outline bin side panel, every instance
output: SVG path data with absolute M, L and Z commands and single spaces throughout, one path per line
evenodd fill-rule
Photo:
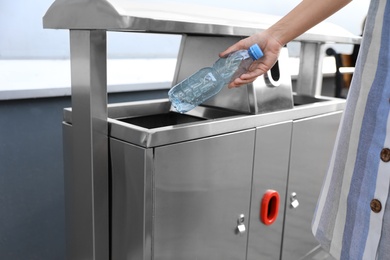
M 111 138 L 110 143 L 111 152 L 112 202 L 111 207 L 112 211 L 111 215 L 112 249 L 112 260 L 124 259 L 129 260 L 142 260 L 151 259 L 151 184 L 149 176 L 151 176 L 150 168 L 152 157 L 152 150 L 142 148 Z

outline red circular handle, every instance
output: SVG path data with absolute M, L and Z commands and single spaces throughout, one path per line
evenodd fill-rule
M 266 225 L 270 225 L 274 223 L 276 221 L 278 214 L 280 201 L 280 197 L 278 192 L 274 190 L 267 190 L 265 194 L 263 196 L 261 204 L 260 217 L 261 221 Z

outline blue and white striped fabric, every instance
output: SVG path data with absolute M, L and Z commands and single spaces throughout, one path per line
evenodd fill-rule
M 358 260 L 390 259 L 390 201 L 389 196 L 390 174 L 390 164 L 387 159 L 389 155 L 390 141 L 390 119 L 389 115 L 390 105 L 390 0 L 372 0 L 369 9 L 360 52 L 347 101 L 347 105 L 343 116 L 328 173 L 325 179 L 318 202 L 312 225 L 313 233 L 324 249 L 328 250 L 335 258 L 345 260 L 349 259 Z M 382 206 L 380 210 L 371 209 L 373 199 L 377 204 Z

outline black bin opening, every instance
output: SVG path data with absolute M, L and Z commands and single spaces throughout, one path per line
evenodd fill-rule
M 294 106 L 304 105 L 311 104 L 319 102 L 327 101 L 327 99 L 322 99 L 306 95 L 293 95 Z
M 151 129 L 161 127 L 176 125 L 195 122 L 201 121 L 207 119 L 192 116 L 184 114 L 180 114 L 175 112 L 167 112 L 169 113 L 151 115 L 136 117 L 117 119 L 120 121 L 139 126 L 145 128 Z

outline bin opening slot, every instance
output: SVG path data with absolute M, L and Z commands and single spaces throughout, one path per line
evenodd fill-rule
M 295 106 L 311 104 L 319 102 L 328 101 L 330 100 L 328 99 L 326 99 L 318 98 L 306 95 L 293 95 L 294 105 Z
M 175 112 L 169 112 L 167 113 L 150 115 L 137 117 L 133 117 L 118 119 L 120 121 L 139 126 L 145 128 L 150 129 L 168 126 L 196 122 L 201 121 L 207 119 L 203 118 L 197 117 L 184 114 L 180 114 Z

